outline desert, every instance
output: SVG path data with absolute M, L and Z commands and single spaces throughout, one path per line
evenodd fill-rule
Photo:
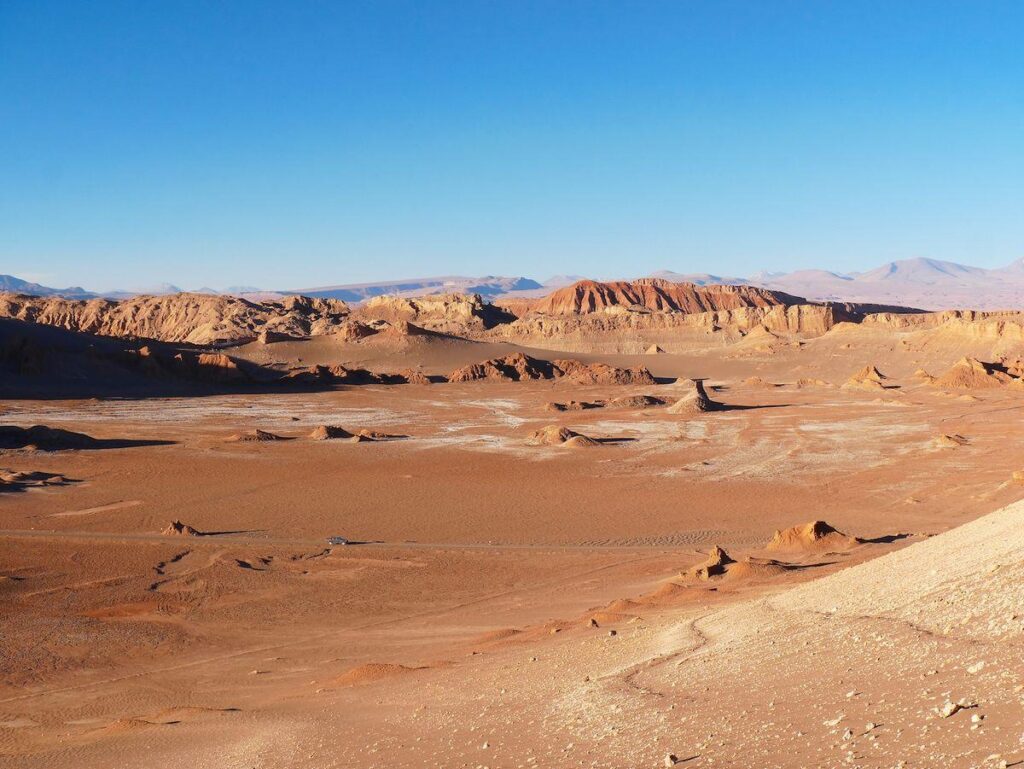
M 0 11 L 0 769 L 1024 769 L 1024 58 L 1024 2 L 731 1 L 431 2 L 3 0 Z
M 643 281 L 633 285 L 584 283 L 515 310 L 474 295 L 325 306 L 300 298 L 265 303 L 181 294 L 104 303 L 13 295 L 4 297 L 0 512 L 5 621 L 0 750 L 16 766 L 154 766 L 188 760 L 201 766 L 751 765 L 1011 765 L 1021 757 L 1017 731 L 1022 703 L 1011 641 L 1023 631 L 1015 579 L 1024 453 L 1019 422 L 1023 314 L 947 313 L 817 303 L 785 295 Z

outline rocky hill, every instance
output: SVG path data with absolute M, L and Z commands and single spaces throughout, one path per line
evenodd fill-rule
M 162 296 L 140 296 L 118 301 L 104 299 L 76 300 L 5 293 L 0 295 L 0 318 L 11 318 L 95 335 L 131 339 L 149 339 L 209 346 L 238 344 L 256 339 L 262 334 L 276 334 L 287 337 L 315 336 L 332 332 L 347 320 L 350 308 L 339 300 L 287 297 L 279 301 L 258 303 L 235 297 L 184 293 Z
M 412 323 L 420 327 L 434 331 L 461 335 L 490 328 L 515 320 L 514 315 L 484 300 L 479 294 L 438 294 L 409 299 L 393 296 L 374 297 L 358 308 L 355 314 L 363 321 L 379 321 Z
M 700 286 L 688 283 L 675 283 L 657 278 L 647 278 L 634 281 L 600 282 L 585 280 L 555 291 L 531 305 L 534 312 L 550 315 L 574 315 L 618 310 L 639 309 L 664 312 L 697 313 L 753 307 L 760 308 L 798 304 L 804 300 L 781 293 L 749 286 Z

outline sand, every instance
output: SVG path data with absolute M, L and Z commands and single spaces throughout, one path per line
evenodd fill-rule
M 10 398 L 0 405 L 11 435 L 36 425 L 89 438 L 30 451 L 21 437 L 2 452 L 3 480 L 23 488 L 0 496 L 0 589 L 4 595 L 4 664 L 0 673 L 0 762 L 20 767 L 284 766 L 662 766 L 669 752 L 684 766 L 991 766 L 1020 760 L 1019 575 L 1024 425 L 1012 418 L 1021 394 L 1011 384 L 977 389 L 980 400 L 960 400 L 972 389 L 934 387 L 913 371 L 949 372 L 965 354 L 995 362 L 1008 343 L 865 323 L 844 323 L 793 346 L 782 328 L 725 343 L 717 331 L 676 328 L 662 339 L 637 338 L 631 354 L 573 353 L 585 375 L 441 383 L 452 370 L 521 353 L 544 367 L 570 359 L 563 349 L 430 337 L 430 342 L 400 345 L 385 334 L 268 338 L 232 350 L 231 358 L 284 369 L 324 365 L 371 372 L 417 372 L 435 383 L 416 388 L 371 375 L 314 388 L 145 394 L 129 399 Z M 886 376 L 872 389 L 836 387 L 867 361 Z M 407 322 L 449 322 L 430 307 L 381 306 L 380 311 L 415 313 Z M 645 354 L 653 343 L 674 353 Z

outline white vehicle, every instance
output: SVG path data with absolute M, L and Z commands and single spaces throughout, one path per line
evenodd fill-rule
M 328 544 L 333 545 L 349 545 L 351 541 L 344 537 L 338 536 L 332 536 L 327 539 Z

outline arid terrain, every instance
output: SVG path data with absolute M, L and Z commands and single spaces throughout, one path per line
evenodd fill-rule
M 374 297 L 361 304 L 295 297 L 262 302 L 195 294 L 84 301 L 0 293 L 0 766 L 23 767 L 811 767 L 999 767 L 1024 762 L 1024 588 L 1024 312 L 925 312 L 889 306 L 815 302 L 753 286 L 699 286 L 649 279 L 626 283 L 580 282 L 541 296 L 488 301 L 478 296 Z

